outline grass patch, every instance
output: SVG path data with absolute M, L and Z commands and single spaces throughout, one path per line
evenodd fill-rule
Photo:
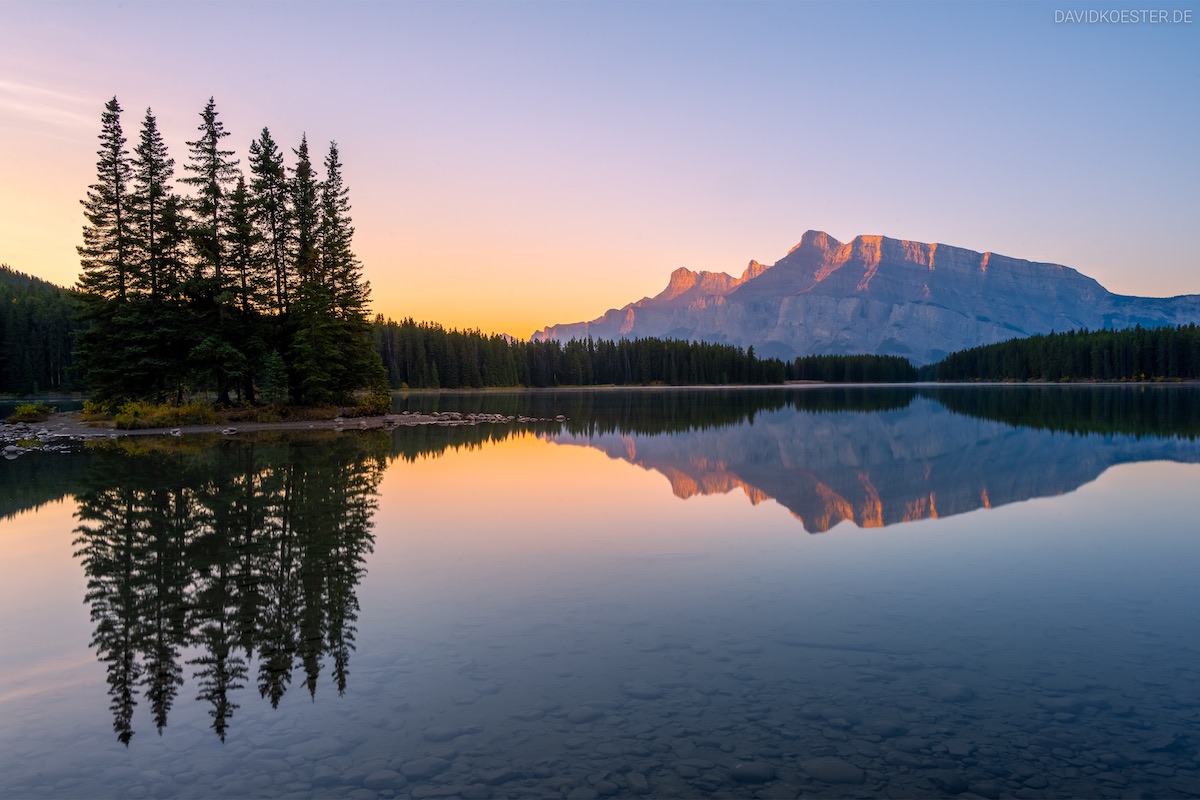
M 141 401 L 128 401 L 117 410 L 113 420 L 115 428 L 127 430 L 174 427 L 188 425 L 211 425 L 220 424 L 221 420 L 210 405 L 195 402 L 181 405 L 153 404 Z
M 13 414 L 5 420 L 10 423 L 20 423 L 43 422 L 58 409 L 43 402 L 39 401 L 32 403 L 24 403 L 17 406 Z
M 242 407 L 226 410 L 221 413 L 222 419 L 227 422 L 253 422 L 264 423 L 329 421 L 346 414 L 346 409 L 333 406 L 293 406 L 281 404 L 266 404 L 268 405 Z

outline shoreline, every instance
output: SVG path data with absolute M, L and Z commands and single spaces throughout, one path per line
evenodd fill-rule
M 10 460 L 25 452 L 67 450 L 82 442 L 129 437 L 222 434 L 229 436 L 265 431 L 350 430 L 392 430 L 403 427 L 503 424 L 559 423 L 567 421 L 564 416 L 534 417 L 493 413 L 429 412 L 405 411 L 381 415 L 311 420 L 301 419 L 267 422 L 240 421 L 210 424 L 132 429 L 117 429 L 111 421 L 84 422 L 79 410 L 53 412 L 44 422 L 18 423 L 0 422 L 0 453 Z M 1178 381 L 966 382 L 864 383 L 834 383 L 810 381 L 792 381 L 781 384 L 708 384 L 673 386 L 657 385 L 622 386 L 502 387 L 486 388 L 393 390 L 392 395 L 452 395 L 537 394 L 595 392 L 632 392 L 750 390 L 794 390 L 842 388 L 940 389 L 1046 387 L 1196 386 L 1199 381 L 1182 380 Z
M 322 420 L 297 420 L 274 422 L 246 422 L 133 429 L 118 429 L 110 422 L 83 422 L 78 411 L 56 412 L 43 422 L 23 423 L 0 423 L 0 450 L 5 458 L 11 460 L 27 452 L 40 451 L 62 452 L 86 442 L 131 437 L 177 437 L 207 434 L 222 434 L 233 438 L 241 434 L 269 431 L 302 431 L 315 430 L 348 431 L 393 430 L 406 427 L 433 426 L 448 427 L 504 424 L 563 423 L 567 417 L 537 417 L 484 413 L 434 412 L 427 414 L 407 411 L 393 414 Z

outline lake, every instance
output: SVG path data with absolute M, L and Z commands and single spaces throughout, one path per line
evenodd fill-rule
M 567 421 L 203 437 L 132 437 L 0 461 L 0 797 L 594 798 L 599 797 L 1200 797 L 1200 530 L 1200 389 L 1193 386 L 919 387 L 421 393 L 396 398 L 397 410 L 491 412 Z

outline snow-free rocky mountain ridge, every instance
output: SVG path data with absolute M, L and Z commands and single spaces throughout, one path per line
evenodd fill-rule
M 953 351 L 1024 336 L 1077 329 L 1152 327 L 1200 322 L 1200 295 L 1154 298 L 1116 295 L 1075 269 L 939 244 L 930 244 L 862 235 L 845 244 L 820 231 L 808 231 L 789 253 L 769 268 L 752 260 L 741 276 L 676 269 L 662 293 L 610 311 L 590 322 L 553 325 L 534 333 L 534 340 L 605 339 L 648 337 L 676 338 L 754 346 L 758 355 L 787 358 L 811 354 L 878 354 L 906 356 L 917 365 L 934 362 Z

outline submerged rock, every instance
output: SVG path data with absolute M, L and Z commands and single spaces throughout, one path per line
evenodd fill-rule
M 567 721 L 573 724 L 586 724 L 601 719 L 604 715 L 604 711 L 587 706 L 581 706 L 567 713 Z
M 404 776 L 411 779 L 424 779 L 432 777 L 444 771 L 450 767 L 450 762 L 442 758 L 434 757 L 426 757 L 412 760 L 403 764 L 401 770 Z
M 855 785 L 862 784 L 865 779 L 864 771 L 851 763 L 842 759 L 830 756 L 805 760 L 800 762 L 801 768 L 810 775 L 816 779 L 826 783 Z
M 735 782 L 743 784 L 756 784 L 765 783 L 775 779 L 776 775 L 775 767 L 761 762 L 744 762 L 735 766 L 731 772 L 731 776 Z

